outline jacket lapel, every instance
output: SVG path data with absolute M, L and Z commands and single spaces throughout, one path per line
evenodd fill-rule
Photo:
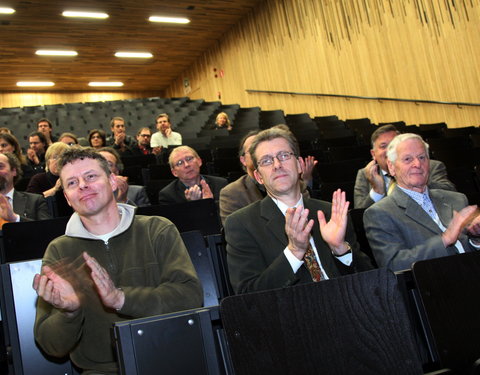
M 285 232 L 285 218 L 278 207 L 275 204 L 271 198 L 268 196 L 261 201 L 260 206 L 261 206 L 260 213 L 261 217 L 266 221 L 266 227 L 282 245 L 284 249 L 288 244 L 288 239 Z
M 424 209 L 398 187 L 395 187 L 391 195 L 392 199 L 397 203 L 397 205 L 405 210 L 405 215 L 413 220 L 420 225 L 424 227 L 437 234 L 441 234 L 442 232 L 438 226 L 428 214 L 424 210 Z M 440 215 L 440 213 L 436 212 Z
M 14 189 L 13 198 L 13 208 L 15 213 L 21 216 L 25 216 L 25 213 L 26 199 L 24 195 L 20 194 L 15 190 Z

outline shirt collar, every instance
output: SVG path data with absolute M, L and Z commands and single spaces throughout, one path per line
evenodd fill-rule
M 290 207 L 281 201 L 275 198 L 271 197 L 271 198 L 280 210 L 285 217 L 286 213 L 286 212 L 289 207 L 290 209 Z M 300 198 L 297 202 L 294 207 L 303 206 L 303 197 L 300 193 Z
M 14 189 L 12 188 L 8 193 L 3 196 L 8 197 L 11 202 L 13 202 L 13 197 Z
M 422 205 L 425 196 L 429 198 L 429 196 L 428 187 L 426 187 L 423 193 L 421 193 L 408 189 L 406 189 L 397 185 L 400 189 L 417 203 L 420 205 Z

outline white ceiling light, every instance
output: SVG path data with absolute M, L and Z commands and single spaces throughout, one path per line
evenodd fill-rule
M 89 82 L 89 84 L 87 85 L 94 87 L 119 87 L 123 86 L 123 82 Z
M 17 82 L 17 86 L 22 87 L 47 87 L 54 86 L 54 82 L 44 81 L 43 82 L 39 81 L 19 81 L 21 82 Z
M 16 11 L 12 8 L 0 7 L 0 14 L 12 14 Z
M 75 51 L 71 51 L 49 50 L 38 50 L 35 52 L 37 55 L 46 56 L 76 56 L 79 54 Z
M 136 58 L 151 58 L 154 56 L 150 53 L 136 52 L 116 52 L 115 55 L 117 57 Z
M 105 19 L 109 17 L 109 15 L 105 13 L 95 12 L 72 11 L 71 11 L 65 11 L 61 14 L 65 17 L 71 17 L 88 18 Z
M 156 22 L 171 23 L 186 24 L 190 23 L 190 20 L 186 18 L 173 17 L 155 16 L 150 16 L 149 19 L 150 22 Z

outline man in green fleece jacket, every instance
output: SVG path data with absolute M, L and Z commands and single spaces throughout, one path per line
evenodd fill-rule
M 113 192 L 116 188 L 116 180 L 110 173 L 106 160 L 91 148 L 75 148 L 65 151 L 59 163 L 61 180 L 66 198 L 75 211 L 67 225 L 66 234 L 51 242 L 44 256 L 41 275 L 35 275 L 33 287 L 38 293 L 37 313 L 34 331 L 35 339 L 44 351 L 51 355 L 61 357 L 69 354 L 73 362 L 87 374 L 118 374 L 114 345 L 111 339 L 111 328 L 113 322 L 194 308 L 202 305 L 202 289 L 184 244 L 175 226 L 169 221 L 160 217 L 134 216 L 134 207 L 124 204 L 117 204 Z

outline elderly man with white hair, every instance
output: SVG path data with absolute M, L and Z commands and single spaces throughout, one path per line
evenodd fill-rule
M 388 146 L 387 161 L 390 174 L 395 177 L 396 185 L 387 197 L 376 203 L 366 210 L 364 216 L 365 231 L 377 263 L 381 267 L 387 267 L 395 271 L 410 268 L 415 261 L 451 255 L 480 249 L 480 216 L 476 206 L 469 206 L 466 196 L 460 193 L 439 189 L 429 189 L 427 185 L 429 174 L 429 157 L 428 146 L 419 135 L 407 133 L 395 137 Z

